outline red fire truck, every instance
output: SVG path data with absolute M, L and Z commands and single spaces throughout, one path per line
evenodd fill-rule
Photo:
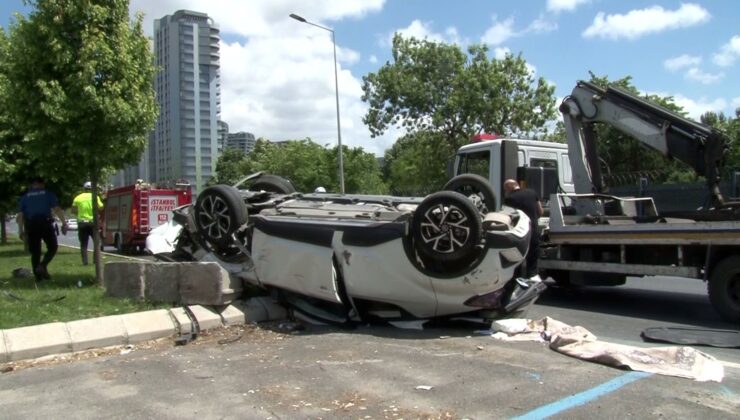
M 177 184 L 175 188 L 158 188 L 145 183 L 136 184 L 109 190 L 105 196 L 104 203 L 104 209 L 101 227 L 104 246 L 114 246 L 119 252 L 126 253 L 144 249 L 146 238 L 151 229 L 168 222 L 174 208 L 192 203 L 192 194 L 190 186 L 186 184 Z

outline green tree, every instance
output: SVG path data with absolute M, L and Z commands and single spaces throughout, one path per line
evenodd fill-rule
M 392 54 L 394 62 L 387 63 L 378 70 L 363 77 L 363 100 L 369 104 L 369 109 L 363 120 L 373 136 L 382 135 L 390 126 L 402 126 L 410 132 L 429 131 L 439 133 L 454 148 L 466 143 L 473 134 L 483 131 L 507 135 L 535 135 L 545 133 L 545 123 L 555 116 L 553 87 L 542 78 L 535 80 L 522 57 L 508 54 L 502 59 L 489 59 L 487 46 L 471 45 L 465 54 L 459 46 L 409 38 L 396 34 L 393 39 Z
M 442 188 L 448 179 L 446 162 L 454 155 L 455 149 L 445 139 L 441 134 L 427 131 L 419 131 L 399 138 L 385 154 L 385 175 L 391 194 L 406 196 L 420 196 L 429 194 Z
M 373 154 L 365 152 L 362 148 L 351 148 L 347 146 L 343 146 L 343 153 L 345 176 L 345 191 L 349 193 L 376 194 L 388 194 L 388 189 L 383 179 L 378 160 Z M 338 170 L 330 170 L 333 168 L 338 168 L 338 145 L 333 148 L 326 150 L 329 167 L 329 171 L 332 176 L 331 187 L 333 191 L 339 191 L 339 183 Z
M 277 144 L 259 139 L 253 152 L 246 157 L 245 174 L 261 171 L 281 176 L 291 180 L 298 191 L 307 192 L 313 192 L 316 187 L 321 186 L 328 188 L 331 183 L 326 151 L 322 146 L 313 142 L 309 139 L 288 141 Z
M 740 171 L 740 108 L 735 109 L 735 116 L 726 116 L 722 113 L 707 112 L 700 117 L 702 123 L 718 128 L 726 134 L 730 142 L 730 152 L 725 163 L 725 168 L 730 171 Z
M 13 100 L 7 111 L 24 139 L 24 148 L 38 161 L 38 173 L 54 180 L 65 179 L 78 185 L 86 178 L 93 183 L 93 195 L 97 196 L 98 186 L 106 170 L 123 167 L 139 160 L 157 115 L 157 110 L 152 83 L 155 72 L 148 39 L 143 34 L 141 14 L 129 21 L 129 0 L 28 0 L 33 9 L 27 18 L 20 16 L 10 28 L 9 59 L 6 69 Z M 102 281 L 98 237 L 94 240 L 97 279 Z
M 210 184 L 233 184 L 235 183 L 245 176 L 241 169 L 247 156 L 242 150 L 236 149 L 226 149 L 219 157 L 216 164 L 216 176 Z
M 337 148 L 328 149 L 308 139 L 288 141 L 278 144 L 272 143 L 265 139 L 258 139 L 253 151 L 239 162 L 232 162 L 223 169 L 229 168 L 242 176 L 261 171 L 285 177 L 291 180 L 299 192 L 313 192 L 319 185 L 330 191 L 339 191 L 339 185 Z M 371 154 L 365 152 L 360 148 L 350 148 L 345 146 L 343 152 L 345 167 L 345 188 L 348 193 L 358 193 L 381 194 L 387 192 L 376 158 Z M 219 167 L 217 166 L 218 179 L 222 177 Z

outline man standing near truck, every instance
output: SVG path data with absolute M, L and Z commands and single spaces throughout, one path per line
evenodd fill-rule
M 91 183 L 88 181 L 83 184 L 84 191 L 76 196 L 73 201 L 73 207 L 72 211 L 76 216 L 78 224 L 78 238 L 80 242 L 80 248 L 83 265 L 88 265 L 88 247 L 89 239 L 92 238 L 94 232 L 93 213 L 93 206 L 91 188 Z M 99 197 L 97 197 L 98 209 L 102 209 L 103 204 Z
M 523 211 L 530 219 L 530 244 L 526 259 L 525 271 L 524 276 L 534 281 L 541 281 L 538 272 L 538 268 L 537 264 L 539 255 L 539 236 L 537 231 L 538 221 L 539 217 L 543 215 L 543 209 L 536 192 L 529 188 L 521 188 L 518 182 L 513 179 L 507 179 L 503 184 L 505 195 L 504 204 Z

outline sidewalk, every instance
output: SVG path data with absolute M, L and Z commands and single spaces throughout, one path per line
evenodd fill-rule
M 201 332 L 225 326 L 242 325 L 248 322 L 258 322 L 270 319 L 282 319 L 285 315 L 284 309 L 273 303 L 269 299 L 253 298 L 246 302 L 238 301 L 230 305 L 219 308 L 196 305 L 87 319 L 68 322 L 58 322 L 4 330 L 0 330 L 0 363 L 36 358 L 56 354 L 81 351 L 112 346 L 133 344 L 150 340 L 173 337 L 184 340 L 192 339 Z

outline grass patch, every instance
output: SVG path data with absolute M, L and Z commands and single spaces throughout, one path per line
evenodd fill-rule
M 9 244 L 0 246 L 0 329 L 6 329 L 52 322 L 61 322 L 168 307 L 170 305 L 154 304 L 127 299 L 117 299 L 104 296 L 104 289 L 95 282 L 95 265 L 82 266 L 79 250 L 61 246 L 48 268 L 52 279 L 36 284 L 34 278 L 13 278 L 12 270 L 23 267 L 31 270 L 30 254 L 24 251 L 23 243 L 16 238 L 9 238 Z M 122 260 L 115 257 L 103 255 L 102 263 Z M 89 257 L 92 261 L 92 251 Z

